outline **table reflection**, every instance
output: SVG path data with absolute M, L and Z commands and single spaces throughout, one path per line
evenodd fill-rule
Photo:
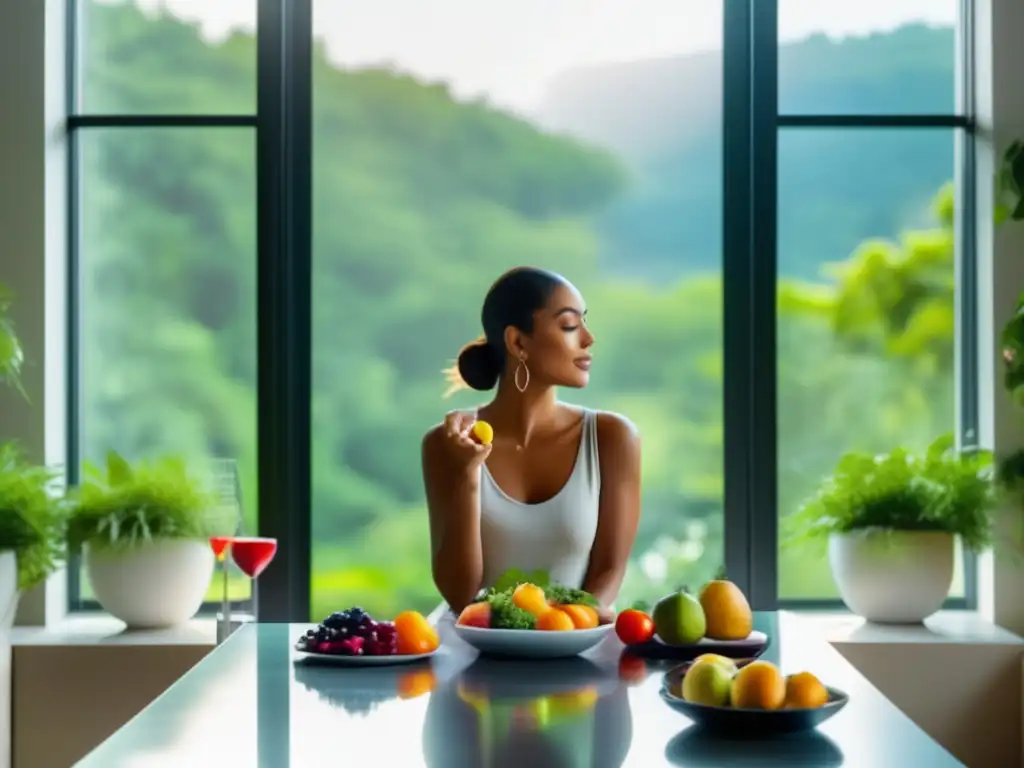
M 707 768 L 725 766 L 735 768 L 775 766 L 829 768 L 843 765 L 843 753 L 831 739 L 817 731 L 770 739 L 746 739 L 707 732 L 692 725 L 671 739 L 665 749 L 665 757 L 671 765 L 689 768 Z
M 326 670 L 327 664 L 311 662 L 298 663 L 294 665 L 295 681 L 305 689 L 315 693 L 319 700 L 350 715 L 364 717 L 368 716 L 386 702 L 397 699 L 407 700 L 428 694 L 434 690 L 437 680 L 429 659 L 417 663 L 389 666 L 353 667 L 341 669 Z
M 531 662 L 479 658 L 436 690 L 429 701 L 423 732 L 425 763 L 433 768 L 475 768 L 482 765 L 497 768 L 528 765 L 534 768 L 620 768 L 628 752 L 632 736 L 632 721 L 628 695 L 624 686 L 613 676 L 585 658 Z

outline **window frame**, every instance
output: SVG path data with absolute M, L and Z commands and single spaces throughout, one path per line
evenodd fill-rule
M 840 600 L 779 600 L 778 590 L 777 304 L 778 136 L 786 128 L 955 129 L 959 141 L 956 161 L 957 433 L 962 445 L 977 440 L 979 414 L 975 123 L 972 0 L 959 0 L 957 106 L 951 115 L 837 114 L 780 114 L 778 102 L 778 0 L 723 0 L 723 388 L 724 558 L 727 571 L 757 610 L 842 608 Z M 67 244 L 68 294 L 67 476 L 69 485 L 78 484 L 80 464 L 80 339 L 79 137 L 89 129 L 246 127 L 255 131 L 257 194 L 257 409 L 259 534 L 280 541 L 275 564 L 260 577 L 259 614 L 264 621 L 309 621 L 311 595 L 312 183 L 312 113 L 313 0 L 257 0 L 256 114 L 225 115 L 197 114 L 86 114 L 79 111 L 79 1 L 67 0 L 68 233 Z M 964 552 L 965 597 L 947 599 L 944 608 L 977 608 L 977 558 Z M 72 557 L 67 570 L 69 611 L 100 610 L 98 602 L 81 600 L 80 561 Z M 217 611 L 220 603 L 205 603 L 203 613 Z

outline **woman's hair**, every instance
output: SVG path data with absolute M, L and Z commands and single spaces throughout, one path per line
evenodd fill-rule
M 482 309 L 481 318 L 484 334 L 462 348 L 455 364 L 444 372 L 450 385 L 445 397 L 464 387 L 482 391 L 490 390 L 496 385 L 504 370 L 507 357 L 504 338 L 505 329 L 511 325 L 524 333 L 532 333 L 534 312 L 545 307 L 555 289 L 568 283 L 562 276 L 546 270 L 530 267 L 518 267 L 507 272 L 495 281 L 486 294 Z

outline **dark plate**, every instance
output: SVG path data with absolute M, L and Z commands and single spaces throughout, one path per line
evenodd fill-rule
M 662 699 L 672 708 L 690 718 L 698 726 L 708 731 L 726 734 L 731 738 L 763 738 L 810 731 L 833 716 L 846 705 L 849 696 L 841 691 L 828 687 L 829 701 L 823 707 L 812 709 L 784 709 L 771 711 L 707 706 L 688 702 L 671 694 L 664 686 L 660 692 Z
M 705 639 L 696 644 L 688 645 L 668 645 L 656 637 L 647 643 L 627 646 L 628 650 L 638 656 L 649 659 L 682 662 L 691 661 L 704 654 L 715 654 L 734 659 L 751 659 L 759 657 L 770 646 L 770 638 L 764 633 L 754 631 L 748 639 L 740 641 L 717 641 Z

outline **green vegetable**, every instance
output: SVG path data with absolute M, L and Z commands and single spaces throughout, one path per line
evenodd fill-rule
M 596 608 L 599 604 L 598 600 L 588 592 L 578 589 L 574 589 L 558 585 L 552 585 L 545 588 L 545 594 L 549 601 L 562 605 L 569 604 L 588 605 Z
M 500 576 L 493 584 L 490 591 L 494 593 L 499 593 L 514 590 L 519 584 L 526 583 L 534 584 L 542 588 L 546 588 L 550 583 L 550 576 L 545 570 L 537 570 L 530 572 L 523 571 L 518 569 L 510 569 Z
M 491 609 L 491 627 L 495 629 L 507 629 L 530 630 L 535 629 L 535 619 L 531 614 L 512 603 L 511 589 L 504 592 L 491 595 L 488 599 Z

